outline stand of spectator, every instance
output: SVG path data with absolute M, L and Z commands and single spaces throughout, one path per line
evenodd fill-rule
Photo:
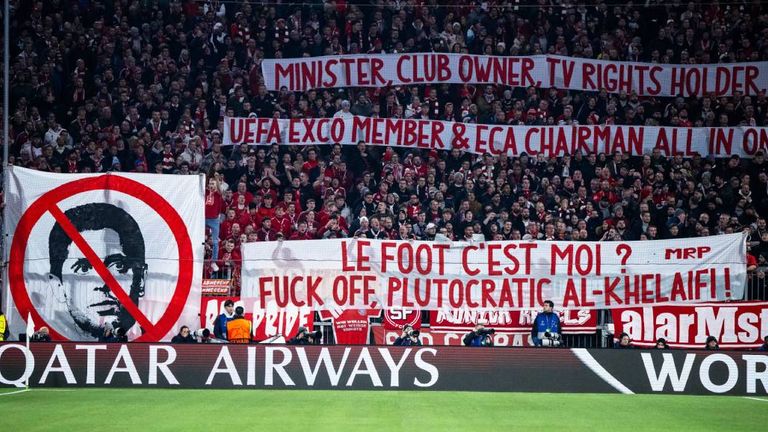
M 11 163 L 40 170 L 71 173 L 116 171 L 208 175 L 205 207 L 207 232 L 205 276 L 239 278 L 241 242 L 348 237 L 432 240 L 439 234 L 455 240 L 479 234 L 490 240 L 650 240 L 749 231 L 750 271 L 762 279 L 768 253 L 768 163 L 762 151 L 754 159 L 664 156 L 658 151 L 637 157 L 624 154 L 577 154 L 561 157 L 472 155 L 461 152 L 351 146 L 300 147 L 285 143 L 264 147 L 222 146 L 221 129 L 224 115 L 290 118 L 356 115 L 501 124 L 614 124 L 688 126 L 767 125 L 767 95 L 693 98 L 641 98 L 634 94 L 445 84 L 268 92 L 262 82 L 261 59 L 364 53 L 450 52 L 501 55 L 553 54 L 610 60 L 682 64 L 755 61 L 768 59 L 768 10 L 763 3 L 731 4 L 651 1 L 621 5 L 600 1 L 579 5 L 543 0 L 534 5 L 498 1 L 472 2 L 441 1 L 440 8 L 410 1 L 382 2 L 335 1 L 317 5 L 206 1 L 106 2 L 14 1 L 11 19 L 10 146 Z

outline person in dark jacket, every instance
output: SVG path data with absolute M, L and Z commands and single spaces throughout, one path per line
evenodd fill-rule
M 117 340 L 111 327 L 105 327 L 102 334 L 98 339 L 98 342 L 105 343 L 113 343 L 117 342 Z
M 493 329 L 486 329 L 483 323 L 478 323 L 473 330 L 464 336 L 463 340 L 464 346 L 481 347 L 488 347 L 493 346 L 493 335 L 496 331 Z
M 422 344 L 419 338 L 420 331 L 415 331 L 411 325 L 404 326 L 402 334 L 397 338 L 395 340 L 393 346 L 421 346 Z
M 711 335 L 707 337 L 705 346 L 705 350 L 720 350 L 718 341 L 716 337 Z
M 560 341 L 561 325 L 559 317 L 553 310 L 555 304 L 550 300 L 544 301 L 542 312 L 538 313 L 534 321 L 531 331 L 531 337 L 535 347 L 544 345 L 553 346 L 560 346 Z M 543 342 L 547 339 L 548 343 Z
M 196 339 L 191 335 L 190 327 L 186 326 L 182 326 L 178 334 L 172 338 L 171 343 L 197 343 Z
M 49 333 L 49 329 L 46 327 L 41 327 L 38 331 L 33 334 L 30 340 L 32 342 L 51 342 L 51 338 Z
M 217 339 L 227 340 L 227 323 L 234 319 L 235 315 L 234 306 L 234 302 L 231 300 L 226 300 L 224 304 L 224 313 L 220 314 L 214 322 L 213 326 L 214 330 L 214 334 Z
M 632 344 L 632 340 L 628 334 L 624 332 L 620 334 L 619 340 L 618 342 L 614 344 L 614 348 L 623 349 L 631 349 L 635 347 Z
M 300 326 L 296 335 L 296 336 L 288 341 L 287 343 L 293 345 L 311 345 L 316 344 L 319 340 L 320 336 L 320 332 L 310 332 L 306 327 Z

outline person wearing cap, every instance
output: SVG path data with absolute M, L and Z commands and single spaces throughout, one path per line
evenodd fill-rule
M 234 302 L 231 300 L 226 300 L 224 303 L 224 311 L 214 320 L 213 327 L 215 337 L 218 339 L 227 340 L 227 323 L 233 319 L 235 314 L 234 311 Z
M 423 240 L 428 241 L 434 241 L 436 236 L 437 230 L 437 225 L 431 222 L 426 225 L 426 227 Z
M 241 305 L 235 308 L 235 313 L 232 319 L 227 322 L 227 339 L 229 343 L 244 344 L 248 344 L 251 339 L 251 322 L 244 318 L 244 309 Z
M 341 109 L 335 113 L 333 117 L 336 118 L 350 119 L 354 117 L 354 114 L 350 110 L 351 105 L 349 101 L 345 99 L 341 101 L 340 105 Z

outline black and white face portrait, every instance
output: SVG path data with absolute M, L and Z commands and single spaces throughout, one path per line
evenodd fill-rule
M 105 327 L 127 331 L 133 327 L 136 321 L 81 251 L 57 222 L 50 231 L 48 249 L 50 266 L 49 281 L 52 294 L 59 303 L 63 303 L 67 313 L 58 314 L 57 321 L 67 321 L 63 327 L 74 328 L 84 340 L 102 335 Z M 118 282 L 123 292 L 127 294 L 137 308 L 144 294 L 147 268 L 144 237 L 136 221 L 124 210 L 114 205 L 103 203 L 91 203 L 69 209 L 64 213 L 102 263 Z

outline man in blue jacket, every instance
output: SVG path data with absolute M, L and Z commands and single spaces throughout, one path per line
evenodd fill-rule
M 224 304 L 224 313 L 223 313 L 217 317 L 213 324 L 213 329 L 215 337 L 222 340 L 227 340 L 227 323 L 232 320 L 233 320 L 235 315 L 234 310 L 234 302 L 231 300 L 226 300 Z
M 532 339 L 535 346 L 550 345 L 555 346 L 559 346 L 559 342 L 561 327 L 559 316 L 553 312 L 554 304 L 551 300 L 545 300 L 542 312 L 538 313 L 534 321 L 531 332 Z M 545 339 L 549 343 L 543 343 Z M 556 340 L 557 344 L 552 343 Z

